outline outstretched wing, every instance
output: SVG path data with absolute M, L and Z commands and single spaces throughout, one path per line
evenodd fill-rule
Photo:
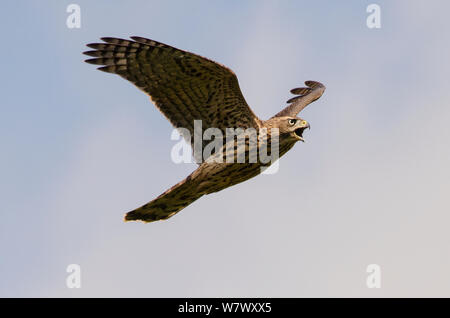
M 299 95 L 292 98 L 287 101 L 290 105 L 272 117 L 291 116 L 295 116 L 308 105 L 316 100 L 320 98 L 325 90 L 325 87 L 322 83 L 313 81 L 306 81 L 305 84 L 308 87 L 295 88 L 291 90 L 291 94 Z
M 98 69 L 107 72 L 117 74 L 130 81 L 149 95 L 154 103 L 172 124 L 175 128 L 187 128 L 191 136 L 191 144 L 193 147 L 194 125 L 194 120 L 202 120 L 202 130 L 212 127 L 219 128 L 224 134 L 227 127 L 258 128 L 261 123 L 247 104 L 241 92 L 236 75 L 228 68 L 215 62 L 195 54 L 185 51 L 151 40 L 139 37 L 130 37 L 135 41 L 107 37 L 101 39 L 106 43 L 95 43 L 86 45 L 94 50 L 83 53 L 95 58 L 86 60 L 87 63 L 104 65 Z

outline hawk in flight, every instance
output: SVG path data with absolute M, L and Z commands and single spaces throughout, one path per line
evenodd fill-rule
M 297 141 L 303 141 L 303 131 L 310 126 L 308 122 L 298 117 L 298 113 L 309 104 L 321 97 L 325 89 L 323 84 L 313 81 L 305 81 L 306 87 L 292 89 L 291 93 L 297 96 L 288 100 L 288 106 L 268 120 L 260 120 L 247 104 L 241 92 L 236 75 L 228 68 L 218 63 L 198 55 L 152 40 L 139 37 L 131 37 L 132 40 L 104 37 L 101 43 L 87 44 L 92 50 L 83 53 L 94 58 L 86 59 L 87 63 L 101 65 L 98 70 L 119 75 L 132 83 L 150 96 L 151 100 L 176 129 L 184 128 L 190 132 L 188 139 L 194 149 L 194 120 L 201 120 L 202 132 L 209 128 L 216 128 L 225 133 L 228 128 L 254 129 L 258 131 L 267 130 L 265 142 L 257 141 L 257 148 L 269 145 L 274 138 L 270 133 L 277 128 L 277 145 L 280 157 L 290 150 Z M 259 174 L 264 166 L 270 165 L 259 160 L 241 163 L 235 162 L 222 162 L 207 159 L 199 163 L 199 167 L 187 177 L 150 202 L 126 214 L 125 221 L 138 220 L 146 222 L 167 219 L 204 195 L 216 192 L 249 179 Z M 244 141 L 245 157 L 249 157 L 249 138 Z M 234 147 L 230 148 L 234 157 L 238 149 L 234 140 Z M 203 141 L 201 145 L 203 150 L 207 144 Z M 214 152 L 211 157 L 216 156 L 218 152 Z

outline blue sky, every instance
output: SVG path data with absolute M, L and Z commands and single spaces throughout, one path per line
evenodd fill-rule
M 448 76 L 450 70 L 447 15 L 449 4 L 444 1 L 376 1 L 381 7 L 382 29 L 368 29 L 365 23 L 367 1 L 301 1 L 46 1 L 2 2 L 1 20 L 3 74 L 0 125 L 2 152 L 0 163 L 2 205 L 0 231 L 0 296 L 151 296 L 155 297 L 248 296 L 449 296 L 448 210 L 447 190 L 450 184 L 448 139 L 450 135 Z M 172 128 L 144 94 L 119 77 L 99 72 L 84 62 L 85 43 L 95 42 L 102 36 L 126 37 L 136 35 L 147 37 L 205 56 L 231 67 L 237 75 L 245 98 L 256 114 L 265 120 L 280 110 L 290 96 L 289 90 L 311 79 L 323 82 L 328 88 L 323 97 L 301 114 L 312 126 L 304 142 L 280 160 L 280 172 L 256 178 L 198 201 L 168 221 L 152 224 L 122 223 L 123 214 L 149 201 L 190 173 L 194 165 L 175 165 L 170 158 Z M 367 264 L 380 264 L 384 281 L 380 290 L 367 289 L 365 283 Z M 68 289 L 65 284 L 67 264 L 78 263 L 82 269 L 82 289 Z M 66 28 L 66 6 L 73 2 L 81 5 L 81 29 Z

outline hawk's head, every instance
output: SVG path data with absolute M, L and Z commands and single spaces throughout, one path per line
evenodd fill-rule
M 310 127 L 309 123 L 301 118 L 297 117 L 285 116 L 280 117 L 274 117 L 265 122 L 264 125 L 268 128 L 279 128 L 280 137 L 285 138 L 291 139 L 292 141 L 296 141 L 300 140 L 304 142 L 303 135 L 304 130 L 307 128 L 309 129 Z

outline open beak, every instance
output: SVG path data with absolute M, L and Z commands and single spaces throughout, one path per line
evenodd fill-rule
M 309 129 L 310 129 L 310 127 L 309 123 L 305 122 L 307 123 L 305 124 L 300 127 L 296 129 L 295 129 L 294 133 L 298 139 L 304 142 L 303 134 L 304 130 Z

